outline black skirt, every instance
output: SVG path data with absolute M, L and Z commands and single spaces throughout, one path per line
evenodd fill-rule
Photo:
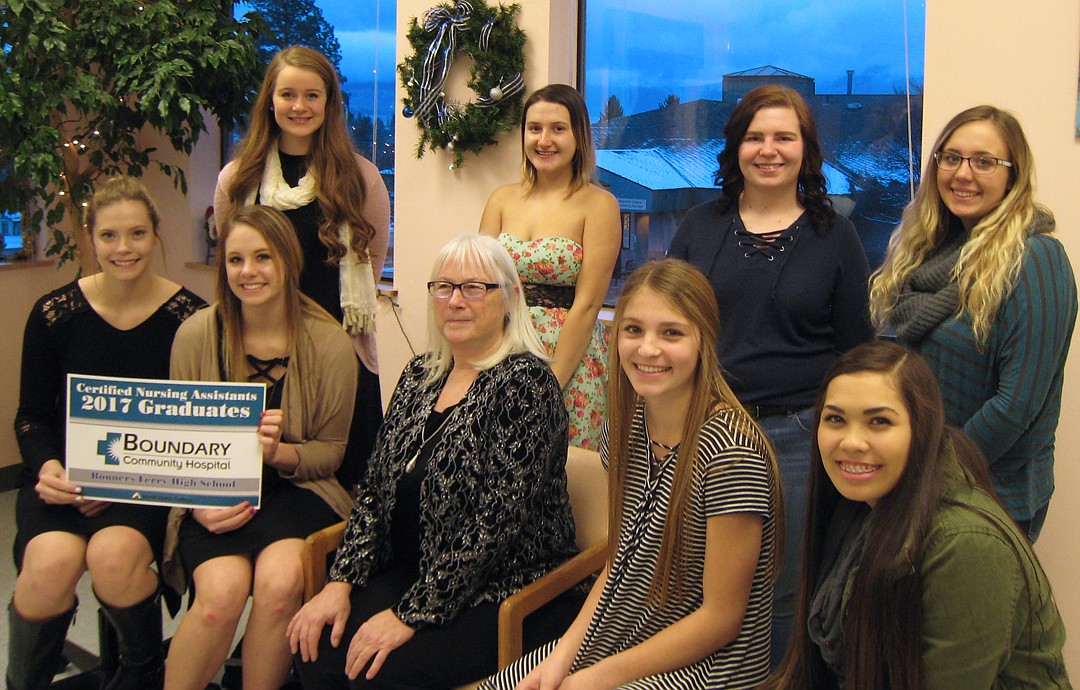
M 223 534 L 214 534 L 201 525 L 190 513 L 182 521 L 179 532 L 179 552 L 188 577 L 202 563 L 213 558 L 231 555 L 254 555 L 273 542 L 291 538 L 305 539 L 308 535 L 342 520 L 325 501 L 312 491 L 296 486 L 292 482 L 280 478 L 274 470 L 264 476 L 263 496 L 260 508 L 253 518 L 240 528 Z
M 16 505 L 17 532 L 13 547 L 15 566 L 20 569 L 26 546 L 34 537 L 47 532 L 57 531 L 71 533 L 88 538 L 104 528 L 116 526 L 130 527 L 145 537 L 154 555 L 155 560 L 160 566 L 169 511 L 169 507 L 162 507 L 121 503 L 113 503 L 103 512 L 93 517 L 85 517 L 74 506 L 47 504 L 40 499 L 34 483 L 26 482 L 19 490 Z

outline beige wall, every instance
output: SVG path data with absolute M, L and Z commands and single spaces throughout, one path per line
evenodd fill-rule
M 1011 110 L 1020 120 L 1034 150 L 1038 174 L 1038 198 L 1055 211 L 1059 236 L 1070 256 L 1075 270 L 1080 273 L 1080 145 L 1074 138 L 1080 44 L 1080 4 L 1073 0 L 1039 0 L 1035 2 L 988 0 L 977 4 L 944 0 L 931 0 L 927 3 L 926 68 L 923 141 L 926 154 L 944 123 L 961 109 L 986 102 Z M 1074 338 L 1066 375 L 1062 415 L 1057 437 L 1056 490 L 1037 552 L 1051 579 L 1070 636 L 1066 645 L 1066 660 L 1073 682 L 1080 681 L 1080 549 L 1074 528 L 1080 523 L 1080 466 L 1075 458 L 1080 447 L 1080 425 L 1075 423 L 1080 407 L 1080 343 Z
M 445 152 L 427 153 L 419 161 L 412 156 L 419 136 L 414 120 L 404 118 L 398 110 L 396 117 L 395 220 L 395 278 L 401 319 L 408 337 L 419 353 L 426 348 L 426 287 L 432 262 L 443 244 L 457 234 L 476 231 L 488 196 L 495 187 L 520 179 L 520 158 L 519 129 L 498 136 L 499 146 L 488 148 L 479 158 L 467 153 L 463 167 L 450 171 L 451 156 Z M 523 4 L 517 23 L 528 35 L 526 85 L 529 92 L 549 83 L 570 83 L 573 78 L 575 13 L 573 0 L 529 0 Z M 381 378 L 386 399 L 411 353 L 396 322 L 387 313 L 386 301 L 381 299 L 383 313 L 377 323 Z M 397 0 L 398 27 L 402 27 L 432 6 L 431 0 Z M 468 64 L 454 64 L 447 85 L 464 85 Z M 403 28 L 398 33 L 398 56 L 411 53 Z M 448 87 L 449 96 L 471 101 L 471 94 Z M 400 105 L 402 97 L 399 86 L 396 100 Z

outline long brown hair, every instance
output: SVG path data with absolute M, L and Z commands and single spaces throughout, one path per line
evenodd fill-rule
M 313 175 L 316 182 L 316 198 L 323 216 L 323 222 L 319 229 L 319 240 L 328 248 L 328 263 L 336 265 L 346 251 L 339 238 L 338 229 L 345 221 L 351 226 L 352 247 L 361 261 L 368 261 L 367 247 L 375 233 L 374 227 L 362 214 L 368 190 L 357 167 L 352 141 L 349 136 L 338 76 L 332 64 L 318 51 L 303 46 L 291 46 L 278 52 L 269 64 L 252 111 L 248 130 L 238 145 L 238 152 L 235 158 L 237 169 L 227 194 L 235 209 L 243 206 L 251 192 L 261 184 L 266 155 L 278 155 L 271 147 L 281 132 L 271 112 L 275 82 L 286 65 L 314 73 L 321 78 L 326 91 L 325 120 L 314 136 L 307 158 L 308 174 Z
M 826 228 L 832 223 L 835 213 L 827 194 L 826 179 L 822 170 L 824 161 L 813 116 L 805 100 L 795 90 L 777 85 L 763 85 L 750 90 L 734 109 L 724 129 L 725 145 L 717 157 L 719 168 L 715 176 L 715 185 L 722 187 L 721 205 L 725 210 L 738 207 L 738 202 L 745 185 L 738 158 L 739 149 L 756 113 L 763 108 L 789 108 L 794 111 L 799 123 L 803 145 L 803 155 L 796 192 L 798 202 L 807 211 L 816 228 Z
M 808 690 L 832 685 L 831 674 L 807 631 L 808 612 L 822 578 L 823 543 L 833 514 L 844 500 L 825 472 L 816 435 L 828 385 L 839 376 L 869 372 L 884 375 L 904 401 L 910 420 L 911 440 L 906 467 L 894 489 L 877 503 L 863 553 L 843 610 L 844 672 L 847 687 L 883 690 L 921 690 L 925 685 L 921 564 L 924 547 L 944 495 L 948 467 L 957 467 L 971 485 L 994 497 L 986 461 L 972 442 L 946 424 L 941 394 L 933 372 L 920 356 L 895 343 L 879 340 L 859 345 L 835 361 L 822 382 L 816 406 L 811 451 L 809 498 L 797 608 L 790 647 L 779 669 L 763 687 L 790 690 Z M 1004 533 L 1008 529 L 991 516 L 975 510 Z
M 216 306 L 221 326 L 221 367 L 225 379 L 231 381 L 247 381 L 243 340 L 242 304 L 229 285 L 227 274 L 228 248 L 229 237 L 238 226 L 250 227 L 261 234 L 269 246 L 272 259 L 283 280 L 283 294 L 285 302 L 285 322 L 283 326 L 288 335 L 288 351 L 293 354 L 301 347 L 315 346 L 304 338 L 303 319 L 304 315 L 313 315 L 336 324 L 336 320 L 299 290 L 299 277 L 303 267 L 303 254 L 292 223 L 281 211 L 265 206 L 253 205 L 240 208 L 225 220 L 220 233 L 220 248 L 217 255 Z M 298 362 L 290 362 L 291 375 L 300 375 Z
M 641 400 L 623 371 L 618 346 L 623 318 L 629 301 L 641 290 L 647 288 L 661 296 L 698 329 L 699 341 L 698 361 L 693 383 L 693 392 L 684 423 L 682 439 L 656 571 L 653 575 L 650 597 L 661 603 L 682 593 L 684 564 L 688 558 L 688 535 L 685 527 L 691 506 L 690 485 L 698 455 L 701 426 L 720 409 L 734 409 L 736 430 L 748 438 L 770 467 L 775 491 L 773 498 L 775 531 L 772 578 L 779 572 L 781 555 L 776 545 L 783 543 L 783 513 L 779 474 L 771 446 L 755 422 L 741 405 L 723 377 L 716 348 L 719 337 L 719 319 L 716 299 L 710 283 L 697 268 L 681 260 L 667 259 L 643 265 L 630 276 L 623 288 L 615 308 L 613 341 L 609 349 L 608 392 L 609 541 L 617 544 L 621 527 L 626 474 L 629 457 L 629 439 L 636 407 Z M 616 549 L 609 548 L 609 563 Z

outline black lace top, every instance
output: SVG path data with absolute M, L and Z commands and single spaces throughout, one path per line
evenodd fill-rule
M 66 378 L 69 373 L 156 379 L 169 379 L 170 353 L 175 332 L 185 319 L 207 303 L 183 287 L 143 322 L 128 330 L 117 329 L 104 320 L 90 305 L 76 281 L 41 297 L 31 310 L 25 329 L 22 354 L 19 405 L 15 421 L 15 431 L 23 460 L 23 479 L 34 481 L 42 465 L 49 459 L 64 461 Z

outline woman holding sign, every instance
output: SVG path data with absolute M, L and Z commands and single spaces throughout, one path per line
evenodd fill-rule
M 60 663 L 64 640 L 77 605 L 75 590 L 79 578 L 89 569 L 101 608 L 120 634 L 121 665 L 107 689 L 162 687 L 161 616 L 158 575 L 151 566 L 161 556 L 168 509 L 82 499 L 80 487 L 66 480 L 64 424 L 67 374 L 166 379 L 169 373 L 169 352 L 179 324 L 206 303 L 188 290 L 153 273 L 151 265 L 161 219 L 143 184 L 127 176 L 110 179 L 94 197 L 88 212 L 88 227 L 101 271 L 46 294 L 32 308 L 24 334 L 19 405 L 14 427 L 23 460 L 21 484 L 16 506 L 17 531 L 14 548 L 18 576 L 9 610 L 7 687 L 16 690 L 47 687 Z
M 330 315 L 297 288 L 304 259 L 292 225 L 283 212 L 255 204 L 238 210 L 222 226 L 215 305 L 194 317 L 179 331 L 172 351 L 171 376 L 186 380 L 262 382 L 267 385 L 267 406 L 259 426 L 264 460 L 260 508 L 256 509 L 246 502 L 224 509 L 174 510 L 166 551 L 166 580 L 182 587 L 186 574 L 194 583 L 194 602 L 171 641 L 165 687 L 203 690 L 223 664 L 249 594 L 253 600 L 243 644 L 244 687 L 278 688 L 285 679 L 292 659 L 284 629 L 301 604 L 303 584 L 300 556 L 304 537 L 347 516 L 351 500 L 334 475 L 343 458 L 355 400 L 357 360 L 349 337 Z

